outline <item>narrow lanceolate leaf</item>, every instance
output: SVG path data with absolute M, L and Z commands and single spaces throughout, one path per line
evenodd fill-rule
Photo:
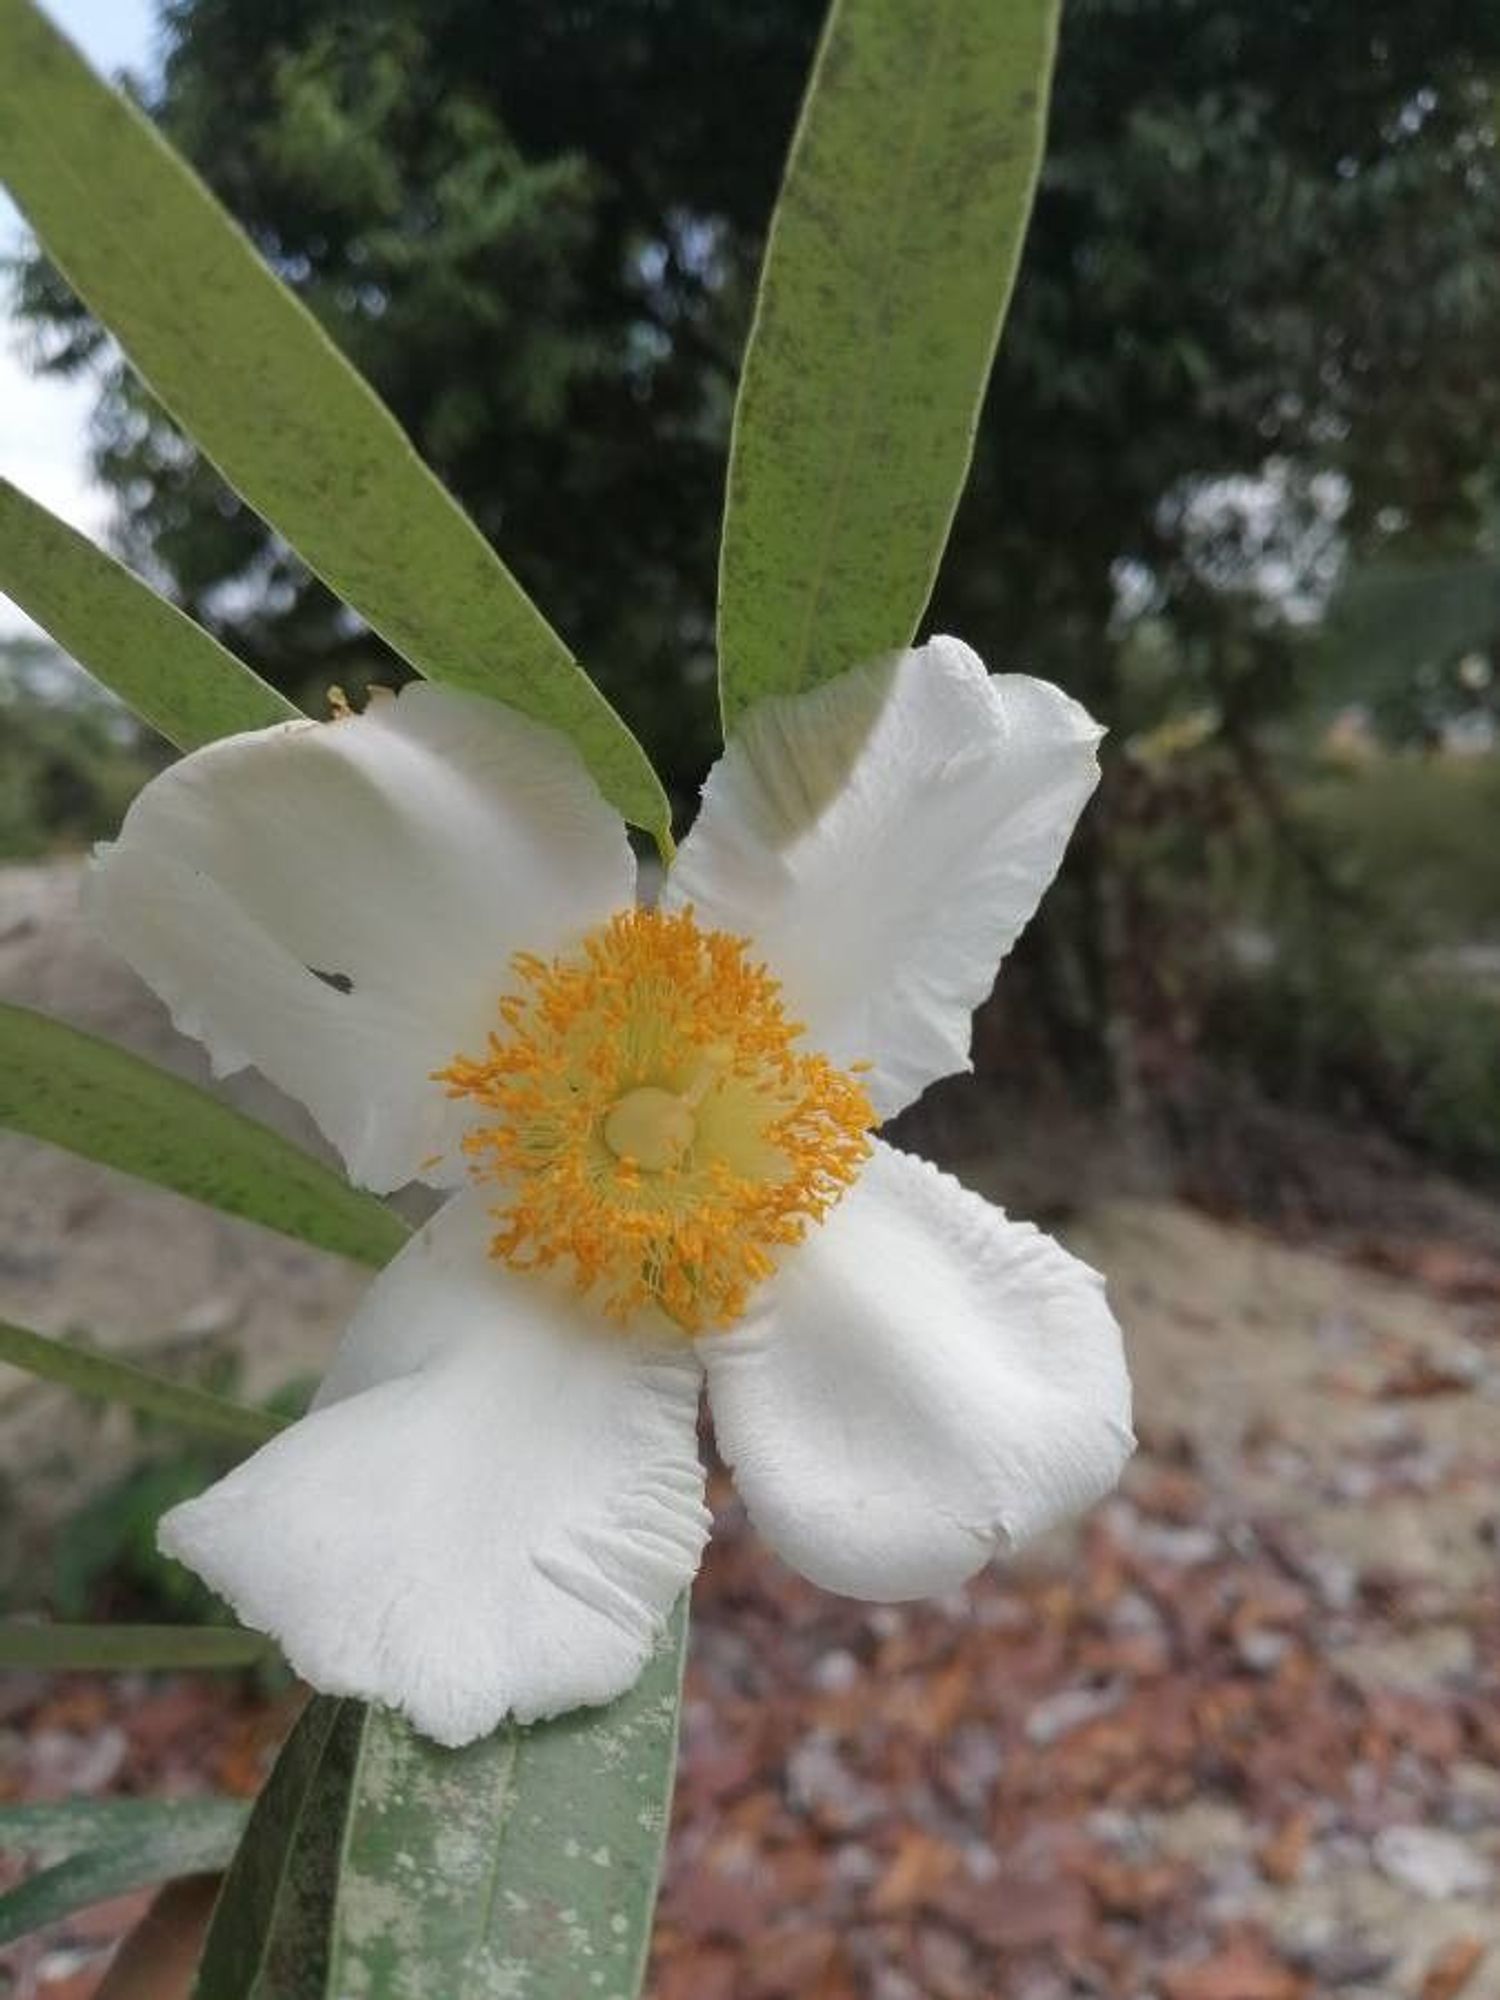
M 188 1829 L 196 1829 L 205 1842 L 235 1841 L 248 1816 L 249 1806 L 238 1800 L 211 1798 L 169 1802 L 139 1799 L 85 1799 L 0 1805 L 0 1851 L 36 1855 L 50 1861 L 88 1850 L 131 1844 L 150 1838 L 160 1827 L 180 1839 L 188 1838 Z
M 269 1129 L 191 1085 L 111 1045 L 26 1008 L 0 1003 L 0 1123 L 326 1250 L 380 1267 L 397 1252 L 409 1233 L 397 1216 L 374 1197 L 350 1188 L 339 1176 Z
M 801 690 L 909 641 L 926 604 L 968 465 L 982 396 L 1016 270 L 1039 164 L 1057 21 L 1057 0 L 834 0 L 773 220 L 734 421 L 721 562 L 719 631 L 722 699 L 727 727 L 753 699 Z
M 139 1801 L 100 1802 L 0 1809 L 0 1849 L 47 1853 L 66 1852 L 68 1859 L 43 1869 L 0 1898 L 0 1945 L 130 1890 L 184 1874 L 218 1870 L 227 1865 L 245 1821 L 247 1808 L 238 1801 L 211 1799 L 168 1804 Z
M 334 2000 L 327 1978 L 331 1918 L 365 1710 L 357 1702 L 317 1696 L 304 1711 L 257 1802 L 216 1904 L 194 1989 L 194 2000 L 326 2000 Z
M 497 697 L 570 734 L 621 813 L 654 832 L 666 831 L 666 799 L 642 750 L 474 526 L 416 455 L 397 422 L 146 118 L 98 79 L 31 0 L 0 0 L 0 177 L 69 283 L 112 332 L 157 396 L 231 483 L 330 586 L 422 673 Z
M 0 1669 L 127 1671 L 241 1668 L 261 1663 L 275 1656 L 276 1646 L 262 1635 L 238 1628 L 59 1624 L 0 1621 Z
M 527 1730 L 507 1730 L 459 1752 L 444 1750 L 420 1738 L 388 1711 L 371 1710 L 366 1721 L 338 1891 L 327 1993 L 391 1996 L 391 2000 L 575 2000 L 594 1995 L 634 2000 L 642 1978 L 672 1791 L 686 1626 L 684 1601 L 663 1645 L 634 1689 L 605 1709 L 585 1709 Z
M 49 1337 L 0 1320 L 0 1362 L 84 1395 L 121 1405 L 137 1412 L 197 1433 L 218 1436 L 254 1450 L 282 1428 L 285 1420 L 269 1412 L 246 1407 L 194 1387 L 171 1382 L 115 1357 L 82 1348 L 69 1341 Z
M 298 710 L 194 622 L 119 564 L 6 480 L 0 478 L 0 591 L 27 612 L 69 655 L 170 742 L 186 751 L 218 737 L 295 718 Z

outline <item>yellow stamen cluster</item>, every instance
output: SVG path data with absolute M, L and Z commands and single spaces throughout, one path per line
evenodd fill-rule
M 802 1027 L 786 1017 L 778 982 L 748 958 L 745 940 L 699 926 L 690 912 L 629 910 L 591 934 L 576 954 L 546 962 L 526 954 L 514 961 L 521 988 L 499 1001 L 500 1024 L 480 1057 L 459 1056 L 437 1076 L 454 1098 L 472 1098 L 488 1114 L 464 1140 L 475 1173 L 502 1186 L 492 1254 L 521 1269 L 558 1266 L 620 1319 L 654 1303 L 688 1333 L 730 1323 L 742 1312 L 752 1288 L 773 1270 L 777 1250 L 794 1243 L 839 1200 L 869 1153 L 873 1111 L 857 1078 L 796 1046 Z

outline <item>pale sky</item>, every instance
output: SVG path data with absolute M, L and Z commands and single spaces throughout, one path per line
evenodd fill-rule
M 90 481 L 86 464 L 86 428 L 93 397 L 89 385 L 33 378 L 19 357 L 17 331 L 9 317 L 9 300 L 0 281 L 0 473 L 80 529 L 99 535 L 108 515 L 107 501 Z M 156 45 L 154 0 L 41 0 L 46 12 L 68 33 L 98 68 L 111 76 L 122 68 L 149 75 Z M 0 194 L 0 253 L 10 255 L 24 238 L 23 225 L 10 203 Z M 0 638 L 37 629 L 0 593 Z

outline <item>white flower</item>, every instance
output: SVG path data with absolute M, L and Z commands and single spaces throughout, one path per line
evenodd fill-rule
M 1053 1242 L 864 1130 L 968 1062 L 971 1013 L 1052 876 L 1096 775 L 1096 726 L 1058 689 L 1020 675 L 991 679 L 969 649 L 945 639 L 752 712 L 719 764 L 655 913 L 637 913 L 627 835 L 565 738 L 497 704 L 423 683 L 329 724 L 293 723 L 209 745 L 148 785 L 90 876 L 97 921 L 224 1073 L 251 1063 L 308 1107 L 361 1185 L 387 1191 L 415 1178 L 458 1191 L 370 1288 L 309 1414 L 161 1526 L 162 1547 L 192 1566 L 318 1688 L 392 1703 L 443 1743 L 612 1697 L 631 1684 L 698 1563 L 708 1527 L 695 1425 L 704 1376 L 720 1445 L 758 1530 L 787 1561 L 828 1589 L 884 1600 L 938 1592 L 1111 1487 L 1130 1448 L 1128 1375 L 1100 1279 Z

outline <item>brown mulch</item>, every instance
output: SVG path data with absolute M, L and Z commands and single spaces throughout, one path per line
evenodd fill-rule
M 1230 1449 L 1184 1420 L 1147 1439 L 1122 1488 L 1082 1529 L 938 1602 L 875 1608 L 826 1596 L 775 1563 L 751 1534 L 722 1472 L 712 1482 L 720 1527 L 698 1587 L 679 1780 L 649 1995 L 660 2000 L 1497 2000 L 1500 1976 L 1500 1574 L 1493 1558 L 1500 1482 L 1495 1274 L 1480 1253 L 1440 1244 L 1370 1248 L 1453 1319 L 1450 1335 L 1404 1321 L 1367 1340 L 1336 1320 L 1308 1350 L 1295 1395 L 1319 1398 L 1320 1455 L 1279 1428 L 1274 1398 Z M 0 1689 L 0 1798 L 255 1791 L 292 1709 L 231 1678 L 11 1678 Z M 10 1952 L 5 2000 L 92 2000 L 114 1942 L 146 1906 L 142 1896 L 96 1911 Z M 1321 1536 L 1331 1506 L 1395 1523 L 1457 1507 L 1475 1561 L 1437 1567 L 1381 1542 L 1357 1558 Z M 1147 1368 L 1144 1407 L 1166 1405 Z
M 1500 1768 L 1500 1588 L 1468 1606 L 1483 1671 L 1440 1693 L 1363 1691 L 1341 1673 L 1325 1628 L 1352 1619 L 1397 1632 L 1421 1620 L 1420 1593 L 1397 1578 L 1370 1578 L 1353 1606 L 1305 1570 L 1282 1524 L 1228 1521 L 1193 1468 L 1145 1460 L 1131 1473 L 1126 1496 L 1095 1514 L 1070 1559 L 989 1573 L 949 1601 L 874 1608 L 828 1598 L 772 1561 L 749 1533 L 725 1480 L 716 1479 L 720 1528 L 701 1581 L 684 1719 L 683 1753 L 650 1993 L 657 2000 L 1052 2000 L 1068 1994 L 1175 2000 L 1309 2000 L 1326 1993 L 1378 1991 L 1392 1954 L 1351 1937 L 1291 1944 L 1267 1922 L 1268 1901 L 1393 1824 L 1472 1833 L 1474 1815 L 1452 1787 L 1456 1768 Z M 10 1684 L 3 1785 L 9 1796 L 253 1791 L 290 1711 L 224 1680 L 127 1677 Z M 15 2000 L 88 2000 L 114 1938 L 145 1908 L 146 1896 L 123 1900 L 12 1956 Z M 1424 2000 L 1459 2000 L 1483 1968 L 1487 1945 L 1458 1933 L 1434 1954 L 1418 1991 Z M 1192 1840 L 1163 1836 L 1208 1806 L 1235 1816 L 1244 1838 L 1194 1853 Z
M 1354 1607 L 1328 1599 L 1280 1525 L 1221 1521 L 1211 1492 L 1188 1470 L 1144 1463 L 1131 1476 L 1125 1497 L 1094 1516 L 1071 1563 L 989 1573 L 951 1603 L 872 1610 L 831 1600 L 770 1563 L 738 1522 L 732 1501 L 700 1587 L 698 1638 L 685 1711 L 684 1759 L 656 1952 L 655 2000 L 973 2000 L 1162 1994 L 1162 2000 L 1303 2000 L 1379 1977 L 1392 1957 L 1343 1937 L 1299 1946 L 1273 1942 L 1264 1913 L 1276 1889 L 1302 1881 L 1328 1852 L 1370 1841 L 1386 1825 L 1469 1826 L 1472 1816 L 1450 1790 L 1455 1765 L 1500 1766 L 1500 1586 L 1469 1607 L 1485 1673 L 1439 1694 L 1360 1691 L 1322 1642 L 1328 1625 L 1362 1619 L 1398 1631 L 1422 1613 L 1398 1579 L 1376 1579 Z M 1160 1830 L 1215 1804 L 1242 1822 L 1243 1839 L 1202 1856 Z M 1434 1962 L 1422 1994 L 1463 1993 L 1485 1950 L 1459 1937 Z

